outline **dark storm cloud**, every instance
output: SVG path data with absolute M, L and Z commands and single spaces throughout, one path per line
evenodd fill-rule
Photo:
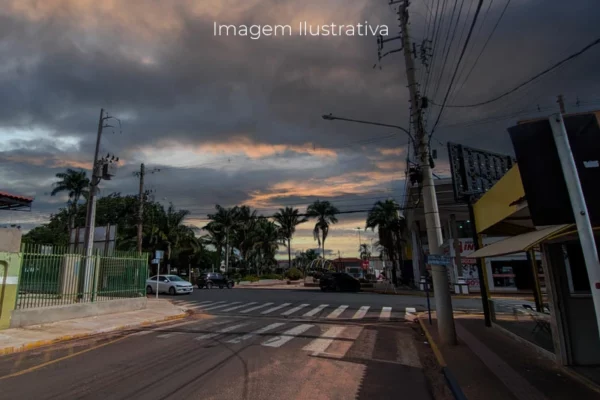
M 377 161 L 403 161 L 405 155 L 389 155 L 376 160 L 378 147 L 398 147 L 407 143 L 404 137 L 364 143 L 359 142 L 391 133 L 386 129 L 320 119 L 325 113 L 408 126 L 408 96 L 402 56 L 396 53 L 382 60 L 382 70 L 371 68 L 376 61 L 375 38 L 269 38 L 213 37 L 213 23 L 291 23 L 296 15 L 326 19 L 338 13 L 342 18 L 393 25 L 397 22 L 386 2 L 283 2 L 279 1 L 245 2 L 244 13 L 232 4 L 210 15 L 210 2 L 127 2 L 101 10 L 96 20 L 90 2 L 48 0 L 37 4 L 36 12 L 21 13 L 11 6 L 0 12 L 0 56 L 4 61 L 0 76 L 0 118 L 0 129 L 43 129 L 48 135 L 45 141 L 13 143 L 10 151 L 0 151 L 1 175 L 21 177 L 9 180 L 13 191 L 38 195 L 34 207 L 45 213 L 56 209 L 59 199 L 44 197 L 55 173 L 65 169 L 57 160 L 70 160 L 72 166 L 91 163 L 100 106 L 123 119 L 123 133 L 107 131 L 101 151 L 119 153 L 126 159 L 136 159 L 141 148 L 173 146 L 192 147 L 211 142 L 229 142 L 233 137 L 246 136 L 254 143 L 279 144 L 338 149 L 337 161 L 303 169 L 286 168 L 285 158 L 291 163 L 304 157 L 289 149 L 277 155 L 265 157 L 265 169 L 256 161 L 225 167 L 167 169 L 146 179 L 148 187 L 156 189 L 156 198 L 193 210 L 198 217 L 213 209 L 215 203 L 236 204 L 251 200 L 253 192 L 269 193 L 278 182 L 325 182 L 324 194 L 329 190 L 327 178 L 363 172 L 381 175 L 385 171 Z M 534 0 L 512 3 L 469 80 L 450 103 L 477 102 L 503 92 L 600 35 L 598 7 L 583 0 L 568 2 Z M 592 101 L 598 92 L 600 51 L 593 50 L 558 71 L 497 103 L 472 109 L 447 109 L 431 143 L 439 150 L 438 169 L 446 167 L 446 149 L 436 141 L 452 140 L 500 152 L 511 152 L 506 128 L 522 117 L 542 114 L 515 114 L 538 107 L 556 107 L 555 95 L 563 92 L 571 109 L 578 95 L 582 101 Z M 476 28 L 473 48 L 466 53 L 464 79 L 505 3 L 495 2 L 480 33 Z M 136 194 L 138 181 L 130 174 L 139 166 L 126 165 L 113 182 L 106 183 L 103 193 Z M 337 197 L 340 205 L 370 203 L 378 194 L 347 194 Z M 78 149 L 64 149 L 51 141 L 64 136 L 79 138 Z M 394 196 L 402 196 L 403 168 L 398 170 L 389 186 Z M 292 190 L 272 199 L 286 204 L 305 200 Z M 425 20 L 415 15 L 411 27 L 416 42 L 420 41 Z M 372 182 L 366 175 L 348 176 L 350 183 Z M 427 125 L 432 126 L 439 108 L 432 106 Z M 446 90 L 443 84 L 434 100 L 440 103 Z M 492 116 L 506 117 L 493 123 L 482 119 Z M 420 1 L 411 6 L 428 15 Z M 454 61 L 460 49 L 456 44 L 449 60 Z M 26 9 L 32 2 L 11 2 Z M 386 43 L 386 51 L 397 47 L 398 42 Z M 445 83 L 453 70 L 452 64 L 446 70 Z M 159 166 L 160 159 L 144 161 Z M 204 12 L 191 11 L 200 6 Z

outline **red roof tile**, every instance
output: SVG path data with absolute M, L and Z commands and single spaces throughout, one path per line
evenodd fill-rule
M 6 192 L 0 191 L 0 196 L 20 201 L 31 202 L 35 199 L 33 197 L 29 197 L 11 194 Z

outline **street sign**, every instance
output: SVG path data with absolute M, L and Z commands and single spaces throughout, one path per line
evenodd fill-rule
M 440 265 L 447 266 L 451 264 L 452 260 L 452 258 L 448 256 L 436 255 L 427 255 L 426 258 L 426 263 L 432 265 Z
M 366 260 L 362 262 L 362 267 L 365 271 L 366 270 L 368 269 L 370 264 L 368 260 L 367 262 Z
M 162 250 L 156 250 L 155 253 L 155 258 L 161 260 L 164 258 L 164 251 Z

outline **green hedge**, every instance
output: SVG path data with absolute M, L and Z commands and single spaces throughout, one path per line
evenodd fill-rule
M 241 278 L 240 281 L 244 281 L 255 282 L 259 281 L 260 278 L 256 276 L 252 275 L 248 275 Z
M 279 280 L 283 279 L 282 275 L 276 274 L 264 274 L 266 275 L 261 275 L 260 278 L 262 280 L 272 279 Z

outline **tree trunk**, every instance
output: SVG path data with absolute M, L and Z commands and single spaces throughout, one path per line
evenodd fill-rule
M 226 249 L 225 272 L 227 275 L 229 268 L 229 229 L 226 229 Z
M 291 255 L 291 238 L 288 238 L 288 258 L 289 260 L 288 269 L 292 268 Z

